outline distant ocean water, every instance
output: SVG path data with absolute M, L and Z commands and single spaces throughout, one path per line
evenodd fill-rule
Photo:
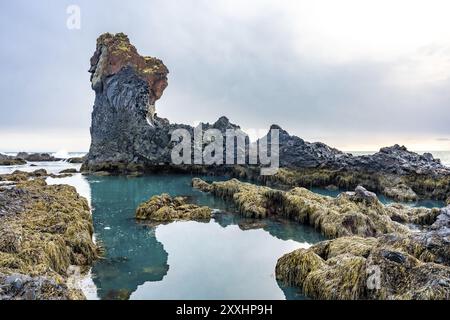
M 432 154 L 436 159 L 440 159 L 442 164 L 446 166 L 450 167 L 450 151 L 415 151 L 415 152 L 420 154 L 427 153 L 427 152 Z M 364 155 L 368 155 L 376 153 L 378 151 L 345 151 L 348 153 L 352 154 L 356 156 Z

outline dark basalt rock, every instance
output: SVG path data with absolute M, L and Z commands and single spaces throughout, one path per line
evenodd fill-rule
M 408 151 L 404 146 L 395 145 L 391 147 L 382 148 L 379 152 L 372 155 L 346 158 L 344 162 L 344 168 L 362 170 L 369 172 L 381 172 L 402 175 L 414 173 L 415 174 L 442 175 L 450 175 L 450 169 L 442 165 L 439 159 L 435 159 L 431 154 L 427 153 L 420 155 L 416 153 Z
M 26 161 L 22 159 L 18 159 L 15 157 L 9 156 L 2 154 L 0 154 L 0 166 L 6 166 L 17 165 L 21 165 L 26 164 Z
M 67 161 L 69 163 L 75 164 L 79 164 L 83 163 L 86 159 L 85 157 L 71 157 L 73 158 L 68 158 Z
M 166 119 L 161 118 L 156 114 L 155 103 L 162 95 L 167 85 L 168 70 L 160 59 L 140 56 L 125 34 L 106 34 L 99 37 L 96 50 L 91 61 L 91 83 L 96 95 L 92 115 L 91 138 L 91 147 L 81 170 L 85 172 L 98 172 L 115 174 L 136 175 L 145 172 L 200 172 L 208 174 L 228 174 L 236 177 L 254 179 L 259 171 L 251 166 L 215 166 L 199 168 L 193 165 L 174 166 L 171 162 L 171 151 L 176 142 L 171 142 L 171 135 L 174 130 L 184 128 L 193 135 L 194 127 L 181 124 L 172 124 Z M 319 187 L 334 185 L 340 188 L 352 189 L 361 184 L 368 190 L 378 192 L 402 201 L 414 201 L 421 198 L 429 198 L 445 200 L 450 196 L 450 168 L 445 167 L 429 153 L 421 155 L 408 151 L 405 147 L 397 145 L 381 149 L 377 154 L 362 156 L 355 156 L 345 153 L 319 142 L 311 143 L 290 134 L 279 126 L 274 125 L 270 128 L 279 130 L 279 144 L 280 166 L 289 170 L 303 170 L 297 178 L 289 173 L 286 179 L 280 176 L 275 179 L 267 178 L 263 183 L 279 182 L 288 186 Z M 213 124 L 203 124 L 203 130 L 214 128 L 224 132 L 228 129 L 240 128 L 225 117 L 221 117 Z

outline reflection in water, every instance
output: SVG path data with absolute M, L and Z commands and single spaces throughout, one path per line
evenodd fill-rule
M 236 212 L 236 208 L 220 199 L 193 189 L 191 185 L 192 175 L 160 175 L 137 178 L 115 177 L 83 177 L 80 173 L 71 177 L 60 179 L 47 178 L 48 184 L 68 184 L 74 186 L 80 194 L 88 199 L 93 209 L 93 216 L 96 238 L 106 249 L 105 257 L 95 264 L 92 270 L 93 283 L 90 277 L 83 279 L 83 290 L 88 299 L 160 299 L 164 298 L 171 299 L 239 299 L 303 299 L 296 289 L 278 285 L 273 274 L 277 259 L 284 254 L 300 247 L 306 247 L 324 239 L 310 227 L 289 221 L 271 219 L 261 220 L 242 219 Z M 139 204 L 154 195 L 166 192 L 173 196 L 182 195 L 191 197 L 191 201 L 220 210 L 210 223 L 180 222 L 152 227 L 137 223 L 134 219 L 135 210 Z M 79 169 L 81 165 L 75 165 L 64 162 L 52 162 L 0 167 L 0 174 L 18 170 L 31 171 L 43 168 L 52 173 L 71 168 Z M 441 207 L 445 204 L 440 201 L 419 201 L 412 206 Z M 344 190 L 333 191 L 315 188 L 313 192 L 334 197 Z M 382 203 L 390 203 L 390 199 L 380 196 Z M 212 180 L 223 180 L 224 176 Z M 207 181 L 212 177 L 202 177 Z
M 94 264 L 92 271 L 94 292 L 85 292 L 88 298 L 113 299 L 305 299 L 295 288 L 285 287 L 275 281 L 274 271 L 276 262 L 279 257 L 300 247 L 306 247 L 325 239 L 311 227 L 282 219 L 268 219 L 262 220 L 246 219 L 235 213 L 236 209 L 232 204 L 192 188 L 190 175 L 159 175 L 136 178 L 116 177 L 84 177 L 78 174 L 71 177 L 60 179 L 47 178 L 49 184 L 65 183 L 75 186 L 80 194 L 89 200 L 92 206 L 96 238 L 105 248 L 105 257 Z M 165 225 L 151 226 L 136 222 L 134 218 L 135 210 L 139 204 L 152 196 L 166 192 L 173 196 L 180 195 L 189 196 L 192 202 L 218 209 L 210 223 L 188 222 L 178 222 Z M 318 193 L 335 197 L 340 191 L 313 189 Z M 432 201 L 421 205 L 434 206 L 440 204 Z M 390 200 L 380 197 L 385 204 Z
M 88 177 L 91 190 L 94 223 L 97 239 L 105 246 L 106 256 L 94 265 L 92 272 L 100 299 L 267 299 L 304 298 L 288 288 L 280 288 L 275 279 L 274 270 L 277 259 L 284 254 L 301 247 L 307 247 L 311 244 L 323 239 L 319 234 L 309 227 L 290 222 L 271 220 L 264 221 L 263 229 L 243 231 L 244 226 L 252 221 L 227 212 L 233 212 L 234 208 L 222 200 L 205 193 L 194 190 L 191 186 L 192 175 L 159 175 L 137 178 L 115 177 Z M 210 223 L 188 222 L 179 222 L 153 227 L 138 223 L 134 219 L 135 210 L 139 204 L 152 196 L 168 191 L 172 196 L 181 195 L 189 196 L 193 202 L 221 210 Z
M 88 178 L 91 184 L 92 196 L 93 218 L 97 237 L 106 250 L 105 257 L 94 265 L 92 271 L 95 283 L 98 289 L 98 296 L 102 299 L 128 299 L 132 292 L 136 290 L 138 286 L 146 281 L 161 281 L 166 274 L 169 268 L 167 264 L 167 254 L 162 245 L 155 237 L 155 228 L 148 227 L 137 224 L 133 218 L 136 207 L 149 197 L 144 181 L 139 179 L 129 180 L 121 177 L 113 178 Z
M 274 269 L 276 262 L 279 257 L 300 247 L 309 247 L 306 243 L 301 244 L 291 240 L 285 241 L 274 238 L 268 233 L 261 229 L 257 230 L 242 231 L 235 224 L 224 228 L 217 223 L 177 222 L 167 225 L 161 226 L 156 230 L 157 238 L 162 242 L 169 255 L 168 261 L 170 268 L 164 280 L 159 282 L 146 282 L 133 293 L 131 299 L 285 299 L 285 295 L 275 280 Z

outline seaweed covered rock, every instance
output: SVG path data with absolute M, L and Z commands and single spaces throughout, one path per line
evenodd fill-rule
M 148 220 L 162 222 L 168 222 L 180 220 L 209 220 L 212 214 L 212 210 L 205 206 L 199 206 L 187 203 L 187 198 L 183 197 L 176 197 L 172 198 L 169 194 L 163 194 L 159 196 L 154 196 L 148 201 L 141 204 L 136 211 L 136 219 L 141 220 Z
M 215 182 L 210 184 L 198 178 L 194 178 L 193 183 L 193 187 L 199 187 L 200 190 L 210 192 L 216 196 L 226 199 L 232 200 L 241 214 L 245 217 L 250 218 L 264 218 L 268 216 L 267 204 L 265 195 L 271 188 L 259 186 L 249 183 L 243 183 L 236 179 L 232 179 L 227 181 Z
M 431 219 L 437 213 L 431 209 L 409 209 L 405 206 L 385 206 L 380 202 L 375 194 L 359 186 L 352 192 L 345 192 L 334 198 L 320 195 L 303 188 L 295 188 L 289 191 L 284 191 L 242 182 L 236 179 L 220 182 L 207 183 L 196 178 L 194 185 L 210 192 L 217 196 L 231 200 L 237 207 L 244 217 L 263 218 L 272 215 L 279 215 L 295 221 L 313 226 L 326 236 L 332 238 L 344 236 L 357 235 L 366 237 L 379 235 L 393 232 L 400 233 L 407 233 L 409 229 L 391 218 L 395 217 L 401 222 L 425 222 Z
M 449 241 L 450 231 L 449 214 L 450 208 L 444 208 L 436 220 L 431 226 L 420 232 L 401 234 L 391 234 L 383 235 L 377 238 L 343 237 L 319 243 L 308 249 L 299 249 L 280 258 L 276 267 L 276 276 L 279 281 L 299 287 L 309 297 L 319 299 L 450 299 L 450 250 Z
M 278 280 L 291 285 L 299 287 L 307 296 L 316 299 L 450 299 L 450 267 L 443 265 L 422 261 L 398 247 L 392 247 L 381 239 L 350 237 L 343 237 L 313 246 L 309 249 L 299 249 L 280 258 L 276 267 L 276 275 Z
M 270 202 L 277 212 L 293 220 L 313 226 L 322 232 L 325 236 L 333 238 L 344 236 L 357 235 L 365 237 L 376 236 L 382 234 L 394 232 L 403 233 L 407 232 L 408 228 L 396 222 L 391 219 L 391 209 L 383 205 L 374 194 L 369 192 L 361 187 L 358 187 L 355 192 L 348 192 L 340 194 L 337 198 L 334 198 L 318 195 L 304 188 L 295 188 L 287 192 L 274 190 L 267 194 Z
M 81 164 L 85 161 L 86 157 L 85 156 L 83 157 L 72 157 L 67 159 L 68 164 L 69 163 L 76 164 Z
M 43 178 L 49 176 L 48 172 L 44 169 L 37 169 L 37 170 L 30 172 L 23 171 L 19 170 L 15 170 L 15 171 L 9 174 L 1 174 L 0 177 L 0 181 L 4 181 L 17 182 L 26 181 L 32 178 Z
M 213 188 L 212 185 L 206 182 L 199 178 L 193 178 L 192 181 L 192 187 L 201 191 L 206 192 L 211 192 Z
M 74 168 L 68 168 L 70 169 L 65 169 L 60 171 L 59 173 L 62 174 L 73 174 L 78 173 L 78 170 Z
M 292 187 L 296 186 L 309 188 L 314 187 L 323 187 L 334 186 L 346 190 L 351 190 L 360 185 L 367 189 L 387 196 L 398 201 L 415 201 L 419 199 L 433 199 L 445 201 L 450 195 L 450 169 L 443 167 L 436 168 L 435 174 L 431 174 L 430 171 L 417 173 L 413 170 L 407 172 L 399 171 L 397 174 L 390 171 L 370 171 L 364 166 L 360 168 L 347 167 L 343 161 L 342 167 L 294 168 L 280 168 L 276 175 L 262 178 L 262 183 Z
M 10 299 L 37 299 L 82 298 L 83 294 L 79 290 L 67 287 L 68 271 L 70 266 L 77 266 L 87 271 L 99 254 L 99 250 L 92 240 L 93 226 L 90 210 L 86 199 L 79 196 L 74 187 L 63 185 L 47 185 L 42 178 L 20 181 L 12 188 L 0 191 L 0 296 Z M 15 275 L 20 280 L 21 288 L 12 288 L 9 279 Z

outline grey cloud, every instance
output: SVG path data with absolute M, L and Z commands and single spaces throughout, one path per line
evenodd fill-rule
M 70 31 L 65 28 L 65 7 L 72 2 L 41 1 L 37 4 L 24 0 L 0 4 L 0 34 L 8 46 L 0 52 L 0 59 L 6 63 L 0 83 L 2 90 L 0 101 L 0 111 L 9 116 L 0 118 L 0 127 L 12 130 L 53 126 L 66 130 L 84 128 L 88 131 L 93 98 L 87 71 L 90 57 L 94 49 L 96 37 L 103 32 L 126 32 L 141 53 L 160 57 L 170 69 L 169 87 L 157 105 L 158 113 L 176 122 L 213 121 L 223 114 L 243 127 L 264 128 L 275 123 L 300 136 L 317 131 L 336 136 L 347 132 L 381 133 L 408 133 L 416 135 L 450 135 L 448 107 L 450 103 L 450 80 L 437 87 L 423 87 L 410 90 L 391 86 L 385 83 L 386 74 L 398 61 L 390 63 L 363 61 L 334 65 L 298 53 L 294 47 L 294 36 L 289 20 L 278 10 L 269 10 L 266 14 L 246 19 L 220 14 L 212 1 L 135 1 L 125 4 L 121 1 L 77 1 L 82 10 L 82 31 Z M 438 48 L 430 47 L 428 51 L 432 54 Z

